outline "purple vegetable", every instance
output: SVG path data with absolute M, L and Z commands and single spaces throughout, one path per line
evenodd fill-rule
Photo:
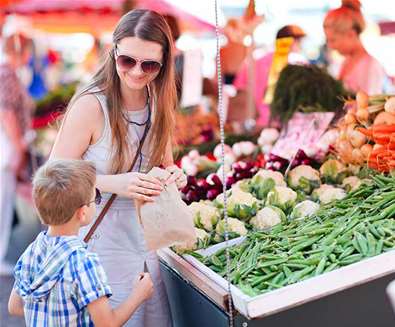
M 195 202 L 200 200 L 197 192 L 193 190 L 190 190 L 186 195 L 186 200 L 189 202 Z
M 231 187 L 235 182 L 236 184 L 236 179 L 232 176 L 228 176 L 226 180 L 226 187 L 227 189 L 231 188 Z
M 183 188 L 181 190 L 182 193 L 185 194 L 190 190 L 190 188 L 188 185 Z
M 242 161 L 239 161 L 232 164 L 232 170 L 236 173 L 242 172 L 249 169 L 251 168 L 248 168 L 248 164 L 247 163 Z
M 222 187 L 222 184 L 221 180 L 218 175 L 217 175 L 213 173 L 214 174 L 210 174 L 206 179 L 206 180 L 210 185 L 214 185 Z
M 210 189 L 207 193 L 207 199 L 210 200 L 214 200 L 218 195 L 222 193 L 221 190 L 215 189 Z
M 250 176 L 252 175 L 248 172 L 250 171 L 242 171 L 244 172 L 239 172 L 234 175 L 234 177 L 237 181 L 242 180 L 248 178 L 252 177 Z
M 305 159 L 301 161 L 301 165 L 311 165 L 311 160 L 307 158 L 308 159 Z
M 197 186 L 197 182 L 195 177 L 193 176 L 187 176 L 187 184 L 191 186 Z
M 303 150 L 299 149 L 295 157 L 296 160 L 301 161 L 308 158 L 306 154 Z
M 206 192 L 209 188 L 210 190 L 210 184 L 205 180 L 207 179 L 201 179 L 197 181 L 197 187 L 200 188 L 204 189 Z
M 277 161 L 275 162 L 274 162 L 272 167 L 276 170 L 281 170 L 283 168 L 283 164 L 281 162 Z

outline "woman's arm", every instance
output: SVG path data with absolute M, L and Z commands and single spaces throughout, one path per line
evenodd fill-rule
M 63 122 L 56 139 L 49 159 L 60 158 L 81 159 L 83 155 L 91 143 L 94 143 L 100 136 L 104 127 L 104 116 L 100 108 L 100 105 L 97 99 L 92 95 L 84 95 L 76 101 L 64 117 Z
M 11 316 L 12 315 L 19 316 L 23 316 L 24 314 L 24 306 L 22 298 L 16 293 L 15 289 L 14 288 L 11 292 L 8 304 L 8 310 Z
M 63 122 L 56 139 L 49 160 L 58 158 L 77 159 L 82 159 L 82 157 L 91 143 L 95 143 L 99 139 L 104 128 L 104 116 L 101 110 L 99 101 L 92 95 L 84 95 L 75 102 L 65 116 Z M 113 193 L 116 182 L 113 175 L 97 175 L 97 187 L 103 192 Z
M 170 142 L 168 142 L 168 145 L 167 145 L 165 154 L 163 160 L 163 166 L 167 168 L 168 167 L 174 165 L 174 160 L 173 156 L 172 143 Z
M 186 176 L 180 168 L 174 164 L 174 162 L 171 143 L 169 141 L 166 151 L 163 162 L 163 164 L 167 171 L 168 171 L 172 174 L 171 175 L 166 182 L 167 186 L 168 185 L 174 182 L 176 183 L 178 189 L 181 189 L 187 185 L 187 178 Z
M 88 148 L 90 144 L 96 143 L 101 137 L 104 127 L 104 117 L 98 101 L 93 95 L 84 95 L 75 102 L 66 115 L 56 139 L 49 160 L 58 158 L 69 159 L 81 159 Z M 161 194 L 162 186 L 160 181 L 144 174 L 134 173 L 125 173 L 127 174 L 107 175 L 98 175 L 96 182 L 98 188 L 103 192 L 110 193 L 114 193 L 124 197 L 135 198 L 146 201 L 153 201 L 149 196 Z

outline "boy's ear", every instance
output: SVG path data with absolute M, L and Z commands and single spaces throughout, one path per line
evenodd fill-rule
M 84 205 L 83 206 L 77 209 L 76 214 L 77 219 L 82 223 L 84 223 L 86 219 L 86 213 L 87 207 L 88 206 Z

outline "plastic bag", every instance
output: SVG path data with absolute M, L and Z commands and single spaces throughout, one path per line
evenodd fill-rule
M 154 250 L 175 245 L 195 244 L 196 240 L 196 236 L 194 228 L 193 217 L 187 206 L 182 200 L 175 183 L 171 183 L 159 196 L 154 197 L 154 202 L 150 202 L 144 203 L 141 207 L 137 206 L 141 225 L 142 223 L 147 249 Z M 170 176 L 169 172 L 160 168 L 155 167 L 147 174 L 164 181 Z

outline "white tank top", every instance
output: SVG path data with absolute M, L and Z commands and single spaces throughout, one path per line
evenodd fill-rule
M 111 174 L 111 169 L 113 153 L 112 138 L 107 102 L 106 97 L 103 93 L 93 93 L 100 103 L 104 116 L 104 127 L 101 135 L 97 142 L 90 145 L 82 157 L 85 160 L 93 162 L 96 166 L 97 175 L 104 175 Z M 137 124 L 128 123 L 128 132 L 127 136 L 132 147 L 132 148 L 137 150 L 140 140 L 144 133 L 145 125 L 141 126 L 135 125 Z M 141 156 L 137 161 L 132 171 L 147 172 L 150 153 L 149 146 L 149 139 L 150 135 L 148 135 L 144 143 Z M 147 104 L 142 110 L 134 111 L 129 111 L 126 113 L 128 120 L 141 124 L 147 121 L 149 113 Z M 127 205 L 130 206 L 130 200 L 119 198 L 115 202 L 112 207 L 120 205 L 125 200 L 127 200 Z M 103 194 L 104 204 L 111 194 Z M 134 153 L 131 154 L 134 158 Z

